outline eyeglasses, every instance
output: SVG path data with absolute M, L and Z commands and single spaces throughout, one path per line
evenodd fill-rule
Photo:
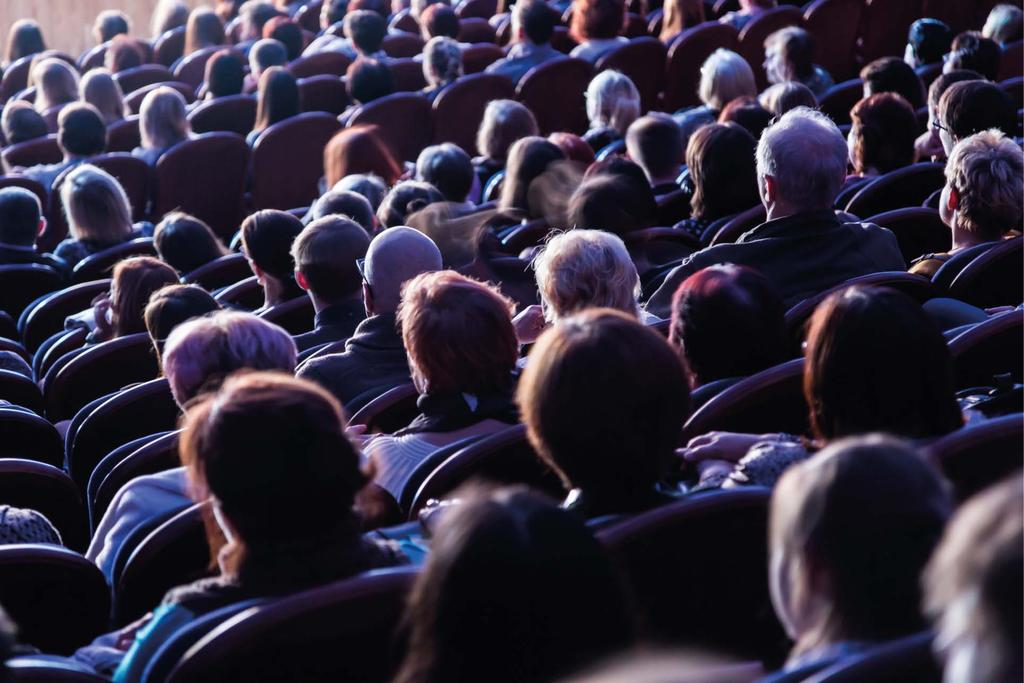
M 362 279 L 363 284 L 368 288 L 372 287 L 371 286 L 366 276 L 365 271 L 365 258 L 356 259 L 355 263 L 358 271 Z
M 944 131 L 949 132 L 949 129 L 940 123 L 936 121 L 931 121 L 931 125 L 934 131 Z

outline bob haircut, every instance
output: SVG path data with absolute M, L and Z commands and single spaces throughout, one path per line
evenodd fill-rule
M 154 242 L 159 257 L 180 273 L 184 275 L 228 253 L 207 224 L 198 218 L 182 212 L 170 212 L 156 227 L 154 233 Z
M 11 25 L 8 36 L 5 67 L 21 58 L 40 53 L 47 50 L 39 24 L 33 19 L 21 19 L 16 21 Z
M 121 261 L 114 266 L 111 290 L 111 319 L 114 336 L 118 337 L 147 331 L 144 321 L 144 312 L 152 294 L 165 286 L 178 283 L 178 275 L 168 264 L 151 257 L 133 257 Z
M 383 179 L 388 186 L 393 185 L 402 174 L 401 166 L 385 143 L 381 139 L 375 126 L 355 126 L 340 131 L 331 138 L 324 150 L 324 161 L 326 185 L 331 188 L 347 176 L 357 174 L 372 174 Z
M 184 55 L 188 55 L 205 48 L 223 45 L 225 42 L 224 27 L 222 22 L 215 12 L 209 10 L 197 9 L 189 13 L 186 29 Z
M 607 70 L 599 73 L 590 81 L 586 93 L 586 107 L 591 129 L 606 127 L 611 127 L 621 135 L 625 135 L 630 125 L 639 117 L 641 105 L 639 92 L 629 77 L 617 71 Z
M 38 88 L 34 106 L 37 111 L 41 114 L 56 106 L 73 102 L 78 98 L 79 82 L 77 72 L 69 65 L 62 60 L 50 57 L 34 63 L 31 69 L 31 81 Z
M 758 204 L 760 200 L 758 189 L 755 154 L 757 144 L 753 136 L 744 128 L 735 124 L 710 124 L 699 129 L 691 136 L 686 153 L 686 160 L 694 190 L 691 200 L 692 216 L 704 220 L 714 220 L 740 212 Z
M 701 77 L 698 90 L 698 95 L 702 102 L 714 111 L 721 111 L 729 102 L 738 97 L 747 96 L 756 97 L 758 93 L 753 72 L 746 60 L 734 52 L 719 47 L 706 59 L 701 68 Z
M 918 134 L 918 124 L 916 114 L 909 104 L 899 94 L 886 92 L 873 95 L 858 102 L 850 112 L 852 124 L 850 134 L 853 140 L 852 161 L 855 172 L 862 174 L 873 168 L 882 174 L 904 167 L 914 162 L 916 155 L 914 144 Z
M 68 222 L 70 235 L 77 240 L 94 242 L 104 246 L 113 246 L 129 239 L 132 235 L 131 208 L 125 191 L 115 178 L 105 171 L 89 164 L 81 164 L 68 173 L 61 187 L 61 199 Z
M 108 125 L 121 120 L 125 117 L 126 107 L 120 85 L 114 80 L 109 70 L 96 68 L 89 71 L 83 76 L 80 82 L 80 99 L 94 106 L 103 118 L 104 123 Z
M 140 108 L 140 130 L 142 147 L 146 149 L 166 149 L 188 138 L 191 132 L 190 124 L 186 116 L 186 103 L 183 96 L 172 88 L 163 86 L 154 89 L 146 95 Z
M 487 105 L 477 136 L 477 146 L 483 156 L 498 161 L 505 161 L 510 148 L 516 141 L 526 137 L 538 135 L 538 128 L 536 120 L 532 112 L 522 104 L 513 100 L 492 100 Z
M 569 34 L 578 44 L 593 40 L 614 38 L 622 32 L 624 26 L 626 10 L 623 0 L 574 0 L 572 6 L 572 15 Z

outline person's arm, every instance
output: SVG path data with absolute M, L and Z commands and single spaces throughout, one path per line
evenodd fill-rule
M 161 645 L 177 631 L 192 621 L 195 615 L 189 610 L 177 605 L 164 605 L 155 611 L 151 620 L 138 632 L 113 676 L 114 683 L 134 683 L 141 681 L 146 667 Z
M 663 319 L 671 318 L 671 304 L 674 293 L 680 284 L 700 268 L 693 261 L 694 254 L 682 261 L 682 263 L 668 273 L 660 286 L 649 299 L 646 305 L 647 311 Z

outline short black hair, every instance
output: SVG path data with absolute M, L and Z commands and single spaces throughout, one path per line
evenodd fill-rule
M 107 140 L 107 130 L 102 117 L 93 105 L 82 103 L 73 103 L 62 109 L 58 117 L 58 145 L 67 153 L 83 157 L 101 154 L 106 150 Z
M 914 54 L 922 65 L 939 62 L 949 50 L 952 38 L 952 30 L 944 23 L 936 19 L 928 18 L 917 19 L 911 26 L 908 35 L 908 42 L 912 47 Z
M 344 22 L 345 32 L 360 53 L 366 55 L 371 55 L 379 51 L 387 31 L 386 21 L 378 13 L 368 10 L 357 10 L 346 15 Z
M 543 44 L 549 42 L 553 34 L 558 18 L 552 8 L 542 0 L 519 0 L 515 9 L 519 14 L 522 28 L 529 40 L 535 44 Z
M 376 59 L 360 57 L 349 66 L 346 75 L 346 87 L 349 98 L 360 104 L 365 104 L 395 92 L 391 72 L 387 65 Z
M 417 159 L 416 170 L 418 179 L 434 185 L 444 196 L 447 201 L 456 202 L 464 202 L 472 187 L 474 172 L 472 162 L 468 154 L 457 145 L 450 143 L 430 146 L 423 150 Z
M 953 83 L 940 98 L 938 116 L 953 138 L 958 141 L 982 131 L 996 128 L 1012 138 L 1016 131 L 1016 111 L 1010 98 L 1000 87 L 987 81 L 977 80 L 971 80 Z
M 37 196 L 29 190 L 19 187 L 7 187 L 0 190 L 0 242 L 20 246 L 30 246 L 34 244 L 42 213 L 41 205 Z
M 950 55 L 947 59 L 952 68 L 959 70 L 963 69 L 976 71 L 989 80 L 995 81 L 999 74 L 1003 52 L 997 42 L 983 36 L 978 31 L 967 31 L 957 35 L 952 43 Z
M 924 87 L 920 78 L 913 68 L 901 59 L 894 57 L 885 57 L 872 61 L 861 70 L 860 76 L 865 86 L 865 95 L 868 96 L 883 92 L 894 92 L 900 95 L 916 109 L 924 105 Z
M 242 94 L 244 82 L 244 66 L 241 60 L 230 50 L 225 49 L 215 52 L 207 63 L 205 73 L 205 84 L 207 91 L 215 97 Z

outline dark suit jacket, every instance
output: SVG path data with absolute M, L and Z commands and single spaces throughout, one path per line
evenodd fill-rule
M 314 330 L 294 337 L 297 348 L 300 353 L 305 350 L 316 346 L 332 342 L 345 340 L 353 334 L 359 324 L 365 317 L 365 308 L 361 299 L 355 299 L 348 302 L 327 307 L 316 314 Z
M 67 266 L 64 262 L 49 254 L 41 254 L 32 249 L 22 249 L 0 243 L 0 265 L 11 265 L 38 264 L 48 266 L 56 270 L 63 275 L 68 271 Z

